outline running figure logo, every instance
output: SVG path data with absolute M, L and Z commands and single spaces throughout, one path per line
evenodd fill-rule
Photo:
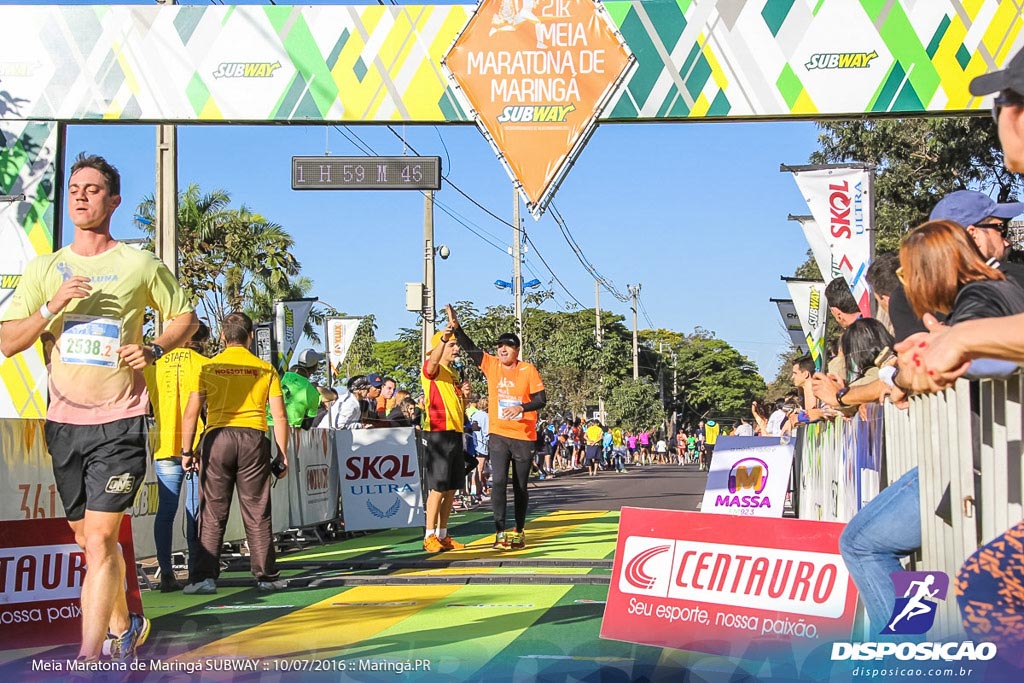
M 925 634 L 933 625 L 937 608 L 937 600 L 945 600 L 949 585 L 948 576 L 941 572 L 923 572 L 902 571 L 891 574 L 897 598 L 888 624 L 879 633 L 884 634 Z

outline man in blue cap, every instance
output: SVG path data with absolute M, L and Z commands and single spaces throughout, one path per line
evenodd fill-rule
M 938 202 L 929 216 L 929 220 L 952 220 L 964 226 L 982 254 L 988 261 L 989 265 L 1001 270 L 1007 277 L 1024 287 L 1024 267 L 1008 262 L 1008 255 L 1012 245 L 1008 238 L 1008 221 L 1024 212 L 1024 204 L 1015 202 L 1009 203 L 998 203 L 986 194 L 978 191 L 968 190 L 960 190 L 947 195 Z

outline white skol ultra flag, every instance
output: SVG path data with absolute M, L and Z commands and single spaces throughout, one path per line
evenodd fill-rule
M 312 298 L 286 301 L 275 302 L 275 330 L 278 346 L 278 355 L 279 359 L 278 368 L 286 370 L 289 366 L 292 355 L 301 336 L 313 304 L 318 299 Z
M 813 217 L 806 215 L 792 216 L 788 218 L 799 223 L 806 238 L 816 264 L 826 282 L 842 275 L 837 262 L 833 257 L 828 243 Z
M 338 369 L 344 361 L 362 319 L 361 317 L 334 317 L 328 319 L 326 323 L 326 334 L 327 356 L 332 371 L 341 374 Z
M 798 315 L 805 337 L 807 347 L 812 358 L 819 369 L 823 368 L 827 360 L 824 353 L 824 337 L 828 308 L 825 293 L 826 283 L 818 281 L 783 278 L 785 280 Z
M 870 293 L 865 277 L 871 258 L 873 166 L 858 163 L 824 166 L 782 167 L 791 172 L 829 249 L 831 267 L 821 271 L 824 278 L 838 271 L 848 283 L 863 315 L 870 316 Z
M 793 344 L 802 355 L 808 353 L 808 344 L 802 326 L 799 315 L 792 300 L 786 299 L 771 299 L 770 301 L 777 304 L 782 319 Z

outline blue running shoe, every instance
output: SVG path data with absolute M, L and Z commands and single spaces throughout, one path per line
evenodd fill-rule
M 115 661 L 131 661 L 136 659 L 136 649 L 145 643 L 150 632 L 151 624 L 149 620 L 143 616 L 132 613 L 129 615 L 130 621 L 129 629 L 123 634 L 104 642 L 103 653 Z

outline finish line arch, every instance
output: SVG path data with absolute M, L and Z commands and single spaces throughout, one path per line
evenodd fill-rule
M 0 46 L 0 194 L 12 199 L 0 204 L 0 308 L 10 295 L 26 260 L 53 249 L 59 213 L 64 124 L 76 122 L 165 123 L 402 123 L 469 124 L 475 109 L 441 63 L 477 8 L 472 5 L 339 6 L 0 6 L 0 24 L 19 27 Z M 603 4 L 610 22 L 636 62 L 612 87 L 595 120 L 599 123 L 696 120 L 737 120 L 977 112 L 983 103 L 966 92 L 970 78 L 1002 67 L 1024 43 L 1021 17 L 1008 2 L 946 3 L 816 0 L 739 3 L 728 0 L 614 0 Z M 0 365 L 6 392 L 0 416 L 41 417 L 44 404 L 36 388 L 44 370 L 40 354 L 27 352 Z M 578 3 L 552 0 L 538 3 L 545 6 Z

